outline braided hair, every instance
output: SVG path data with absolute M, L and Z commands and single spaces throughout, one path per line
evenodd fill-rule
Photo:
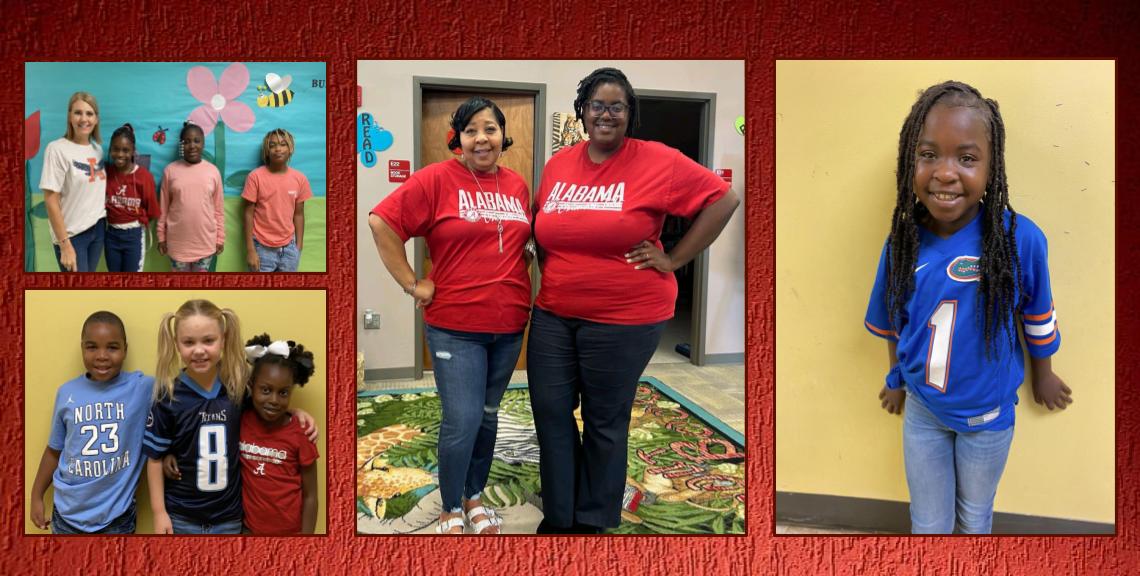
M 289 354 L 287 358 L 276 354 L 268 353 L 253 361 L 250 373 L 251 381 L 255 378 L 260 368 L 267 365 L 276 365 L 286 368 L 291 372 L 293 384 L 303 387 L 315 371 L 312 352 L 305 350 L 303 346 L 288 340 Z M 257 345 L 268 347 L 273 341 L 268 334 L 264 334 L 251 338 L 245 346 L 253 346 Z
M 295 151 L 295 140 L 293 135 L 285 129 L 277 128 L 268 132 L 263 139 L 262 148 L 262 160 L 267 167 L 270 163 L 269 158 L 269 146 L 271 138 L 276 135 L 284 142 L 288 149 L 287 164 Z
M 987 362 L 991 359 L 991 342 L 996 356 L 998 332 L 1004 332 L 1012 349 L 1017 338 L 1015 331 L 1015 313 L 1022 308 L 1027 297 L 1022 288 L 1020 263 L 1015 242 L 1017 214 L 1010 204 L 1004 154 L 1005 136 L 1004 124 L 996 101 L 982 97 L 978 90 L 964 83 L 949 81 L 927 88 L 911 108 L 900 133 L 897 172 L 897 203 L 893 213 L 886 255 L 888 272 L 886 280 L 885 300 L 893 328 L 897 333 L 908 296 L 915 289 L 914 272 L 920 243 L 918 225 L 931 214 L 917 199 L 914 188 L 916 144 L 928 111 L 935 105 L 972 108 L 978 111 L 986 128 L 991 150 L 989 179 L 983 198 L 985 208 L 981 223 L 983 250 L 978 262 L 980 273 L 976 294 L 978 299 L 976 322 L 983 327 Z M 1011 216 L 1008 231 L 1004 226 L 1004 213 L 1008 210 Z
M 590 102 L 593 95 L 600 85 L 610 83 L 619 86 L 625 93 L 629 109 L 627 113 L 628 121 L 625 132 L 625 136 L 632 137 L 639 124 L 639 101 L 635 91 L 625 75 L 619 69 L 606 67 L 597 69 L 579 82 L 576 97 L 573 104 L 577 119 L 585 119 L 585 111 Z
M 113 132 L 111 140 L 114 140 L 121 136 L 127 138 L 133 146 L 136 145 L 136 139 L 133 127 L 129 123 L 125 123 L 124 125 L 118 128 Z

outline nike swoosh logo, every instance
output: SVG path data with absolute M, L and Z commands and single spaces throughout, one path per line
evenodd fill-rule
M 930 263 L 926 263 L 916 268 L 915 271 L 916 273 L 924 267 L 928 265 Z

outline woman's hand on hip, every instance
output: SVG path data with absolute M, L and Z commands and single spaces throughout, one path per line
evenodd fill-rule
M 628 263 L 636 264 L 635 269 L 639 270 L 642 269 L 653 268 L 661 272 L 666 273 L 672 272 L 677 269 L 671 257 L 653 244 L 647 240 L 644 240 L 624 255 Z
M 411 295 L 416 301 L 416 308 L 421 309 L 430 305 L 433 301 L 436 288 L 434 282 L 428 279 L 421 279 L 418 283 Z

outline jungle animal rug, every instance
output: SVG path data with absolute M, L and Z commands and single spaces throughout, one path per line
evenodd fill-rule
M 745 511 L 744 437 L 653 377 L 642 377 L 632 411 L 628 451 L 628 465 L 621 525 L 607 532 L 613 534 L 743 534 Z M 436 451 L 441 415 L 440 401 L 434 389 L 358 393 L 356 474 L 357 532 L 380 534 L 433 534 L 442 507 L 438 489 L 438 463 Z M 533 533 L 541 518 L 542 495 L 539 474 L 539 449 L 526 385 L 514 385 L 507 390 L 500 405 L 497 445 L 484 500 L 504 518 L 502 533 Z M 580 431 L 583 423 L 576 412 Z

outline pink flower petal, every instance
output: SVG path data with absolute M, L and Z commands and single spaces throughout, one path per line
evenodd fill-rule
M 250 77 L 248 69 L 242 63 L 234 63 L 225 69 L 222 74 L 219 86 L 219 92 L 228 100 L 234 100 L 240 96 L 247 88 L 250 81 Z
M 244 103 L 234 100 L 227 103 L 225 107 L 221 110 L 221 116 L 227 127 L 236 132 L 245 132 L 252 128 L 255 122 L 255 115 L 252 109 Z
M 189 70 L 187 77 L 187 85 L 193 97 L 200 102 L 209 104 L 213 96 L 219 92 L 217 82 L 213 73 L 207 68 L 203 66 L 195 66 Z
M 194 109 L 189 116 L 188 120 L 201 127 L 205 136 L 209 135 L 217 124 L 218 111 L 213 109 L 209 104 L 205 104 Z M 182 128 L 178 128 L 179 133 Z

